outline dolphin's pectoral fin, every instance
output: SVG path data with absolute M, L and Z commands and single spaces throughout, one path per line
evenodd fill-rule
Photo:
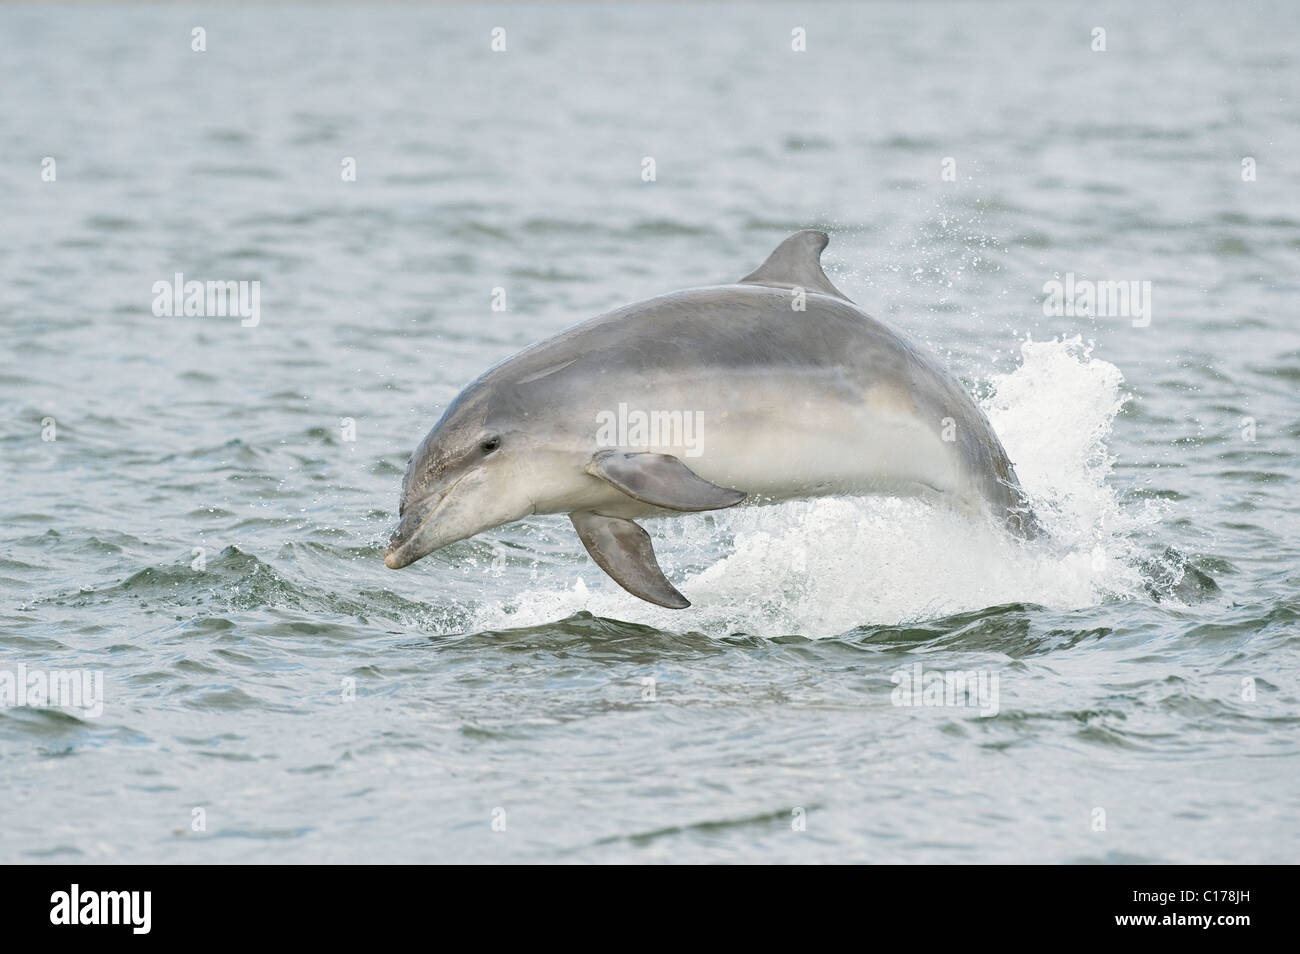
M 594 455 L 586 468 L 586 473 L 604 480 L 627 495 L 646 503 L 671 510 L 693 512 L 727 508 L 739 503 L 748 495 L 744 492 L 722 487 L 705 480 L 693 472 L 678 458 L 670 455 L 605 450 Z
M 824 232 L 813 230 L 804 230 L 791 235 L 778 246 L 758 269 L 740 280 L 739 284 L 754 284 L 782 288 L 801 287 L 808 291 L 836 297 L 846 301 L 851 301 L 832 284 L 820 266 L 820 255 L 829 243 L 829 238 Z
M 570 517 L 586 550 L 599 567 L 624 589 L 642 599 L 668 608 L 679 609 L 690 605 L 689 601 L 667 580 L 659 566 L 648 533 L 633 521 L 605 516 L 588 511 L 571 512 Z

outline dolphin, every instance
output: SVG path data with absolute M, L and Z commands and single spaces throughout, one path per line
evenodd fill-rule
M 805 229 L 784 240 L 760 267 L 736 283 L 680 291 L 614 309 L 530 347 L 484 373 L 463 390 L 416 449 L 404 475 L 397 526 L 385 551 L 386 566 L 399 569 L 442 547 L 533 514 L 567 513 L 592 560 L 619 585 L 641 599 L 672 609 L 691 605 L 659 568 L 650 537 L 634 520 L 829 495 L 881 494 L 914 497 L 989 516 L 1019 538 L 1036 536 L 1037 524 L 1006 453 L 987 419 L 960 383 L 920 347 L 859 309 L 824 275 L 819 256 L 830 240 L 824 232 Z

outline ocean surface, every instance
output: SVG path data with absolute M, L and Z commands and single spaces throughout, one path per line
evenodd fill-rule
M 0 713 L 0 860 L 7 862 L 1296 862 L 1300 849 L 1300 5 L 1279 3 L 377 6 L 0 7 L 0 676 L 82 670 L 103 677 L 102 712 L 13 695 Z M 980 398 L 1051 535 L 1027 547 L 959 514 L 893 499 L 827 499 L 646 522 L 669 575 L 695 606 L 667 611 L 629 597 L 589 561 L 565 516 L 535 517 L 451 546 L 397 573 L 382 563 L 408 455 L 465 383 L 523 347 L 615 305 L 747 274 L 786 234 L 810 226 L 828 231 L 827 274 L 862 307 L 925 346 Z M 187 280 L 260 283 L 256 325 L 236 317 L 157 315 L 155 283 Z M 1045 287 L 1066 280 L 1150 282 L 1147 316 L 1045 314 Z M 995 706 L 905 704 L 899 689 L 917 673 L 971 672 L 996 689 Z

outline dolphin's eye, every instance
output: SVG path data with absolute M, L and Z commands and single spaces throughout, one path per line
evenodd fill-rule
M 501 443 L 500 437 L 496 436 L 492 436 L 481 441 L 479 446 L 481 451 L 485 454 L 489 454 L 498 449 Z

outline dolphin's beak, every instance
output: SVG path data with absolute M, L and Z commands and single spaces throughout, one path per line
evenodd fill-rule
M 385 564 L 390 569 L 400 569 L 412 563 L 414 558 L 404 556 L 390 543 L 385 555 Z
M 431 546 L 421 547 L 421 540 L 428 536 L 421 532 L 436 515 L 446 497 L 446 493 L 438 493 L 406 507 L 397 526 L 391 535 L 385 555 L 385 565 L 391 569 L 400 569 L 416 561 L 437 547 Z

